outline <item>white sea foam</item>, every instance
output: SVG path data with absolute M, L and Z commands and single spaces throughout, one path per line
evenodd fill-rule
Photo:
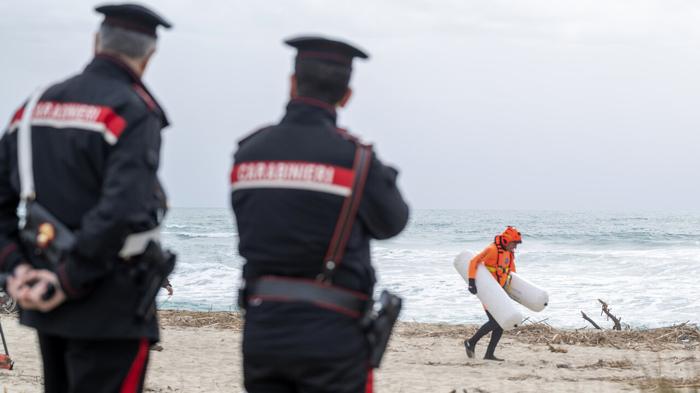
M 374 243 L 372 253 L 379 280 L 377 289 L 388 288 L 404 296 L 405 308 L 401 319 L 429 322 L 478 323 L 484 320 L 483 310 L 476 297 L 469 294 L 464 283 L 452 266 L 453 257 L 462 250 L 481 251 L 505 225 L 517 225 L 524 235 L 524 241 L 517 251 L 517 270 L 530 280 L 548 289 L 551 301 L 549 307 L 540 313 L 525 312 L 533 319 L 545 319 L 556 326 L 577 327 L 586 326 L 579 313 L 584 311 L 604 326 L 607 322 L 599 314 L 598 298 L 604 299 L 623 320 L 633 326 L 657 326 L 686 321 L 700 323 L 700 290 L 698 284 L 700 265 L 700 245 L 695 234 L 700 225 L 700 214 L 625 214 L 577 212 L 496 212 L 432 210 L 414 212 L 409 228 L 397 238 Z M 234 224 L 229 209 L 175 209 L 168 218 L 164 238 L 167 245 L 179 253 L 178 267 L 172 278 L 176 293 L 169 301 L 161 294 L 163 306 L 173 308 L 235 310 L 235 298 L 243 260 L 236 251 L 237 241 Z

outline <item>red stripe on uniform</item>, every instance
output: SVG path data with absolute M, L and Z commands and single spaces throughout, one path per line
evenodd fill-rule
M 64 102 L 42 101 L 37 104 L 32 117 L 32 125 L 40 125 L 49 127 L 86 129 L 105 132 L 110 134 L 117 140 L 127 126 L 126 121 L 109 107 L 82 103 L 68 102 Z M 20 123 L 24 113 L 24 108 L 20 108 L 13 117 L 10 128 Z
M 366 385 L 365 389 L 365 393 L 373 393 L 373 371 L 371 368 L 368 370 L 367 377 Z
M 118 139 L 121 135 L 126 126 L 126 121 L 122 117 L 118 115 L 108 107 L 102 107 L 100 114 L 98 118 L 98 122 L 103 123 L 108 131 Z
M 150 95 L 141 85 L 137 84 L 133 84 L 132 87 L 134 90 L 144 101 L 149 109 L 152 111 L 152 110 L 156 109 L 157 105 L 155 101 Z
M 230 177 L 230 181 L 233 189 L 252 188 L 284 188 L 299 189 L 333 193 L 343 195 L 349 193 L 354 179 L 354 174 L 352 169 L 317 162 L 295 161 L 255 161 L 241 163 L 234 165 Z
M 149 345 L 147 340 L 144 338 L 140 340 L 137 354 L 126 377 L 121 386 L 120 393 L 137 393 L 142 380 L 148 355 Z
M 351 187 L 354 178 L 352 169 L 321 163 L 301 161 L 255 161 L 235 164 L 231 173 L 231 184 L 240 181 L 263 180 L 292 180 L 311 181 L 332 184 L 345 187 Z

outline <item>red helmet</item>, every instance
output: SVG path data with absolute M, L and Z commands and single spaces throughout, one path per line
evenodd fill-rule
M 519 231 L 514 227 L 508 226 L 502 234 L 498 235 L 495 239 L 496 243 L 503 247 L 512 242 L 518 243 L 522 243 L 522 237 Z

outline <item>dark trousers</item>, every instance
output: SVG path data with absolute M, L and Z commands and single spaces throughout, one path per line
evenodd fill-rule
M 368 368 L 366 356 L 343 359 L 305 360 L 293 358 L 285 359 L 275 356 L 249 356 L 244 354 L 244 379 L 245 387 L 248 393 L 373 393 L 372 371 Z
M 503 330 L 488 311 L 485 312 L 488 318 L 488 322 L 481 326 L 480 328 L 469 341 L 474 347 L 480 339 L 484 336 L 490 332 L 492 333 L 490 341 L 487 348 L 486 355 L 489 356 L 493 356 L 497 345 L 502 335 Z
M 141 393 L 148 361 L 149 342 L 145 339 L 102 340 L 70 339 L 38 333 L 43 364 L 45 388 L 45 393 Z

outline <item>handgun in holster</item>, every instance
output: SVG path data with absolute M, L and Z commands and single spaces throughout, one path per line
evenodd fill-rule
M 380 297 L 368 311 L 361 321 L 361 325 L 365 330 L 365 334 L 370 346 L 370 350 L 369 363 L 372 368 L 379 368 L 384 354 L 387 348 L 390 337 L 401 310 L 402 306 L 402 299 L 386 290 L 383 290 Z
M 156 309 L 155 304 L 157 293 L 164 284 L 170 274 L 174 269 L 177 255 L 167 250 L 162 249 L 159 243 L 154 241 L 150 241 L 144 252 L 139 258 L 138 267 L 139 280 L 141 289 L 141 297 L 136 309 L 136 318 L 143 321 L 149 321 L 155 314 Z

